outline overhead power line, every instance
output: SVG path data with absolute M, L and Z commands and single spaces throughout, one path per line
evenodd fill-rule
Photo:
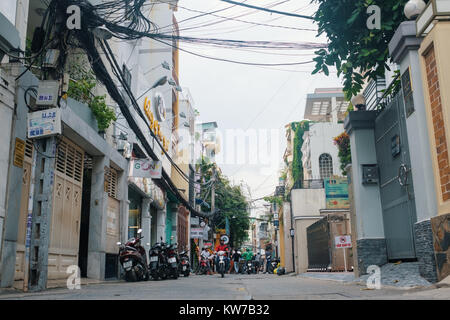
M 289 63 L 272 63 L 274 64 L 266 63 L 256 63 L 239 61 L 227 59 L 208 56 L 196 53 L 180 48 L 179 47 L 172 44 L 155 38 L 154 40 L 162 43 L 174 48 L 192 55 L 208 59 L 213 60 L 232 63 L 237 64 L 247 65 L 254 66 L 285 66 L 300 65 L 312 63 L 315 61 L 308 61 Z
M 284 12 L 255 6 L 243 3 L 230 0 L 221 0 L 221 1 L 229 3 L 254 9 L 278 14 L 283 15 L 301 18 L 312 20 L 314 20 L 314 17 L 310 16 L 301 15 L 293 13 Z

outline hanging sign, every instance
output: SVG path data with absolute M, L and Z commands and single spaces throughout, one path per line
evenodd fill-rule
M 162 165 L 161 161 L 156 161 L 148 159 L 135 159 L 131 161 L 131 171 L 130 176 L 135 177 L 146 178 L 157 179 L 161 179 L 162 175 Z

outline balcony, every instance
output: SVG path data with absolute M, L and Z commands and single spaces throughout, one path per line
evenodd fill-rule
M 324 180 L 322 179 L 311 179 L 309 180 L 299 180 L 295 182 L 292 188 L 293 189 L 323 189 L 324 187 Z

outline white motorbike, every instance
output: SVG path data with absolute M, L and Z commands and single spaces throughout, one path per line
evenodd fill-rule
M 226 261 L 225 256 L 226 258 L 226 252 L 224 251 L 220 251 L 217 253 L 218 257 L 218 261 L 219 265 L 217 267 L 218 272 L 220 273 L 222 278 L 224 277 L 226 266 Z

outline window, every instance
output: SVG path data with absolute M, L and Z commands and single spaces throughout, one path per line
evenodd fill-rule
M 321 154 L 319 158 L 319 162 L 320 178 L 323 179 L 331 177 L 333 174 L 333 166 L 332 157 L 328 154 Z

